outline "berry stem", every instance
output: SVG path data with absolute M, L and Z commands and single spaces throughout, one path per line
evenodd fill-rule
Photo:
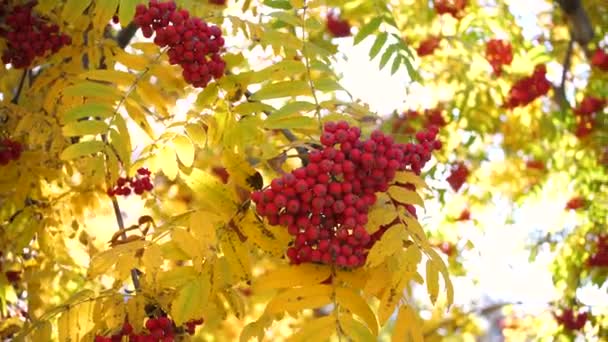
M 111 197 L 115 216 L 121 233 L 121 237 L 123 241 L 126 241 L 128 237 L 127 236 L 122 216 L 118 202 L 115 196 Z M 137 269 L 133 268 L 131 271 L 131 276 L 135 291 L 140 292 L 140 283 Z
M 15 95 L 11 101 L 14 104 L 18 104 L 19 99 L 22 92 L 22 90 L 24 86 L 26 77 L 28 73 L 28 68 L 24 69 L 20 82 Z

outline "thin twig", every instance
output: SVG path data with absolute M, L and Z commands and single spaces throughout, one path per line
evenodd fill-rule
M 562 72 L 560 85 L 556 89 L 556 99 L 561 108 L 569 107 L 569 103 L 566 97 L 565 89 L 565 85 L 567 77 L 571 64 L 573 49 L 575 40 L 572 37 L 569 41 L 564 59 Z
M 18 104 L 18 101 L 22 92 L 23 87 L 25 83 L 25 79 L 28 73 L 28 69 L 25 69 L 20 80 L 19 87 L 18 85 L 17 91 L 11 102 L 14 104 Z
M 128 237 L 126 233 L 124 223 L 120 209 L 117 199 L 113 196 L 111 199 L 112 201 L 114 213 L 120 230 L 123 241 L 126 241 Z M 131 272 L 131 276 L 135 291 L 140 291 L 140 283 L 137 269 L 132 267 Z
M 307 54 L 306 43 L 306 13 L 307 7 L 306 2 L 302 9 L 302 39 L 303 43 L 302 46 L 302 50 L 303 60 L 305 65 L 309 86 L 310 87 L 315 104 L 316 115 L 318 120 L 319 125 L 319 129 L 322 130 L 321 115 L 321 107 L 319 103 L 318 99 L 316 95 L 316 90 L 313 82 L 312 77 L 309 58 Z
M 119 32 L 116 38 L 118 44 L 120 48 L 124 49 L 130 42 L 131 40 L 134 36 L 138 29 L 138 27 L 134 22 L 130 22 L 128 25 Z

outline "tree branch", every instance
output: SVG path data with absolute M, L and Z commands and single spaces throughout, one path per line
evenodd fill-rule
M 130 22 L 128 25 L 119 32 L 116 39 L 119 46 L 123 49 L 127 46 L 137 31 L 138 27 L 134 22 Z
M 111 198 L 113 206 L 114 213 L 117 221 L 117 223 L 121 232 L 121 237 L 124 241 L 128 239 L 125 229 L 124 223 L 118 202 L 116 197 L 112 196 Z M 135 291 L 140 291 L 140 284 L 138 272 L 136 268 L 132 268 L 131 271 L 131 276 Z
M 582 4 L 581 0 L 557 0 L 560 6 L 567 16 L 570 26 L 570 30 L 572 38 L 583 47 L 589 43 L 593 39 L 594 35 L 593 28 L 586 12 Z
M 25 69 L 20 80 L 20 82 L 15 95 L 11 101 L 14 104 L 18 104 L 18 101 L 23 89 L 26 77 L 28 73 L 28 69 Z
M 565 90 L 565 86 L 567 75 L 571 66 L 572 55 L 575 39 L 571 38 L 568 45 L 562 66 L 563 66 L 561 81 L 559 86 L 555 88 L 555 95 L 556 101 L 562 108 L 569 107 L 570 105 L 566 97 Z

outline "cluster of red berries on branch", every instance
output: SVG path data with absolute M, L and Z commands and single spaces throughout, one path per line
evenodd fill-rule
M 429 36 L 419 44 L 419 45 L 416 49 L 417 53 L 419 57 L 423 57 L 428 55 L 432 55 L 434 52 L 439 46 L 441 41 L 441 37 L 435 36 Z
M 449 257 L 453 255 L 454 254 L 455 248 L 454 244 L 449 242 L 442 242 L 436 245 L 436 246 L 440 251 Z
M 587 265 L 591 267 L 608 267 L 608 235 L 601 235 L 597 237 L 596 251 L 587 259 Z
M 532 75 L 518 80 L 511 88 L 506 102 L 504 106 L 507 108 L 514 108 L 520 106 L 525 106 L 532 102 L 536 99 L 544 95 L 546 95 L 551 87 L 551 83 L 546 78 L 546 67 L 543 63 L 536 66 Z
M 507 41 L 499 39 L 492 39 L 487 42 L 486 47 L 486 58 L 492 67 L 494 75 L 499 76 L 501 75 L 503 65 L 510 65 L 513 59 L 513 53 L 511 44 Z
M 163 47 L 169 47 L 168 54 L 171 65 L 179 64 L 182 68 L 182 75 L 187 82 L 198 88 L 205 88 L 212 78 L 219 79 L 224 75 L 226 64 L 219 54 L 224 45 L 224 39 L 220 28 L 214 25 L 209 25 L 198 17 L 190 17 L 189 11 L 182 9 L 178 11 L 174 1 L 162 2 L 151 0 L 148 6 L 141 4 L 137 5 L 134 21 L 142 30 L 144 36 L 149 39 L 155 33 L 154 44 Z
M 392 132 L 395 134 L 413 134 L 417 131 L 417 127 L 428 129 L 433 126 L 441 128 L 448 124 L 442 114 L 443 109 L 439 107 L 431 109 L 425 109 L 422 113 L 412 110 L 408 110 L 394 120 L 392 124 Z
M 129 342 L 172 342 L 177 340 L 176 335 L 182 334 L 184 331 L 190 335 L 194 335 L 197 326 L 203 324 L 204 320 L 203 319 L 193 320 L 186 322 L 184 327 L 177 328 L 174 323 L 170 318 L 163 316 L 155 318 L 149 318 L 144 325 L 146 330 L 138 334 L 134 332 L 134 330 L 131 324 L 125 321 L 120 331 L 110 336 L 105 336 L 97 335 L 94 340 L 94 342 L 119 342 L 124 341 L 123 337 L 127 337 Z
M 462 162 L 457 162 L 456 164 L 452 165 L 450 174 L 447 178 L 448 183 L 453 190 L 457 192 L 462 186 L 465 182 L 470 172 L 466 165 Z
M 594 53 L 592 56 L 591 61 L 592 66 L 594 66 L 598 68 L 603 71 L 608 71 L 608 53 L 607 53 L 603 50 L 598 48 Z
M 345 20 L 340 18 L 338 14 L 332 10 L 327 13 L 326 20 L 327 29 L 333 37 L 341 38 L 339 37 L 346 37 L 351 35 L 351 27 L 349 23 Z
M 461 19 L 465 15 L 464 10 L 467 4 L 467 0 L 434 0 L 434 6 L 435 10 L 439 15 L 448 14 L 457 19 Z
M 469 209 L 463 209 L 462 211 L 456 220 L 457 221 L 467 221 L 471 219 L 471 214 Z
M 586 205 L 586 201 L 583 197 L 579 196 L 577 196 L 572 198 L 568 201 L 566 205 L 565 210 L 576 210 L 582 208 Z
M 257 213 L 268 220 L 269 224 L 285 226 L 294 239 L 293 244 L 286 253 L 291 262 L 295 264 L 311 262 L 336 265 L 346 268 L 354 268 L 364 265 L 369 247 L 370 237 L 364 226 L 368 221 L 368 212 L 377 200 L 375 193 L 387 191 L 397 172 L 409 169 L 418 174 L 426 162 L 430 160 L 432 151 L 440 148 L 440 142 L 436 140 L 437 128 L 415 134 L 419 143 L 398 144 L 390 137 L 377 130 L 366 140 L 360 140 L 361 130 L 357 127 L 351 127 L 346 121 L 325 123 L 321 138 L 322 149 L 310 151 L 308 164 L 273 180 L 268 189 L 253 192 L 251 197 L 256 206 Z
M 5 65 L 10 63 L 15 69 L 27 68 L 31 66 L 35 58 L 45 56 L 49 51 L 55 53 L 64 46 L 71 44 L 71 37 L 65 34 L 60 33 L 57 25 L 53 24 L 49 24 L 44 20 L 33 14 L 33 8 L 37 3 L 33 1 L 23 5 L 19 5 L 10 9 L 10 13 L 3 19 L 8 30 L 0 30 L 0 36 L 6 38 L 7 46 L 2 55 L 2 61 Z M 3 7 L 4 2 L 1 2 L 0 7 Z
M 597 113 L 601 111 L 606 105 L 606 100 L 591 96 L 587 95 L 583 99 L 577 107 L 573 111 L 576 117 L 577 126 L 576 127 L 575 134 L 578 138 L 582 138 L 588 135 L 592 132 L 595 127 Z
M 570 331 L 574 331 L 581 330 L 584 326 L 588 319 L 588 313 L 579 311 L 575 313 L 572 309 L 569 308 L 561 310 L 561 314 L 553 313 L 555 320 L 562 326 L 566 329 Z
M 23 150 L 23 146 L 18 142 L 8 138 L 0 140 L 0 165 L 6 165 L 12 161 L 15 161 L 19 159 Z
M 139 168 L 137 172 L 135 177 L 120 177 L 117 181 L 115 186 L 107 191 L 108 196 L 114 196 L 118 195 L 127 196 L 131 194 L 132 192 L 138 195 L 141 195 L 145 192 L 153 190 L 153 185 L 150 179 L 151 172 L 146 168 Z

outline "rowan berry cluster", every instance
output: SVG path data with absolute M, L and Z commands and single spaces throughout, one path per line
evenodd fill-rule
M 334 11 L 330 11 L 327 13 L 326 20 L 327 30 L 335 37 L 339 38 L 342 37 L 346 37 L 351 35 L 351 28 L 349 23 L 345 20 L 340 18 L 338 14 Z
M 439 107 L 431 109 L 425 109 L 422 114 L 413 110 L 409 110 L 405 112 L 393 121 L 392 133 L 397 133 L 412 134 L 416 132 L 416 127 L 421 127 L 428 129 L 434 126 L 439 128 L 444 127 L 447 123 L 442 114 L 443 109 Z
M 296 264 L 310 262 L 336 265 L 347 268 L 354 268 L 364 265 L 371 237 L 364 227 L 368 220 L 368 210 L 376 201 L 375 192 L 386 192 L 397 171 L 409 169 L 419 174 L 422 167 L 431 157 L 431 152 L 441 147 L 436 139 L 437 129 L 416 133 L 418 143 L 398 144 L 380 131 L 374 131 L 368 140 L 360 140 L 361 133 L 359 127 L 350 127 L 346 121 L 325 123 L 321 137 L 322 149 L 310 152 L 308 165 L 296 169 L 290 173 L 273 180 L 266 190 L 253 192 L 251 197 L 260 216 L 265 217 L 271 225 L 284 225 L 295 240 L 286 253 L 291 262 Z
M 492 67 L 494 75 L 499 77 L 502 71 L 502 66 L 511 64 L 513 57 L 513 53 L 511 44 L 507 41 L 499 39 L 492 39 L 487 42 L 486 47 L 486 58 Z
M 452 243 L 448 242 L 442 242 L 436 245 L 436 247 L 438 247 L 441 252 L 448 256 L 448 257 L 453 255 L 455 250 L 455 246 Z
M 0 140 L 0 165 L 6 165 L 12 161 L 15 161 L 19 159 L 23 150 L 23 146 L 18 142 L 8 138 Z
M 608 267 L 608 235 L 601 235 L 597 237 L 596 251 L 587 259 L 587 265 L 591 267 Z
M 23 5 L 19 5 L 12 8 L 4 20 L 7 30 L 0 30 L 0 36 L 6 38 L 7 46 L 2 55 L 2 61 L 5 65 L 10 63 L 15 69 L 29 68 L 35 58 L 45 56 L 49 51 L 55 53 L 62 47 L 71 44 L 71 39 L 68 35 L 60 33 L 58 25 L 52 24 L 47 24 L 46 20 L 35 16 L 32 11 L 37 2 L 33 1 Z M 4 1 L 0 5 L 2 7 Z
M 527 105 L 539 97 L 547 94 L 551 86 L 550 82 L 546 79 L 546 68 L 544 64 L 541 64 L 536 66 L 532 75 L 519 80 L 511 87 L 505 107 L 508 108 L 514 108 L 520 106 L 525 106 Z
M 584 207 L 586 203 L 586 201 L 583 197 L 577 196 L 572 198 L 567 202 L 565 209 L 568 210 L 576 210 Z
M 470 172 L 466 166 L 463 162 L 458 162 L 451 167 L 451 172 L 447 179 L 448 182 L 452 189 L 457 192 L 462 186 L 465 182 Z
M 97 335 L 94 341 L 97 342 L 118 342 L 123 341 L 123 337 L 127 337 L 129 342 L 171 342 L 176 341 L 176 335 L 181 333 L 185 330 L 189 335 L 193 335 L 195 332 L 196 326 L 203 324 L 204 320 L 203 319 L 193 320 L 185 323 L 184 328 L 177 328 L 175 324 L 170 318 L 163 316 L 155 318 L 149 318 L 144 325 L 146 330 L 138 334 L 135 333 L 131 324 L 125 321 L 120 331 L 108 337 Z
M 137 5 L 134 21 L 142 30 L 144 37 L 149 38 L 155 34 L 154 43 L 162 47 L 169 47 L 168 54 L 170 64 L 179 64 L 182 68 L 182 74 L 185 80 L 195 87 L 204 88 L 213 78 L 218 79 L 224 75 L 226 64 L 219 54 L 224 45 L 224 39 L 220 28 L 214 25 L 209 25 L 198 17 L 190 17 L 189 11 L 182 9 L 178 10 L 174 1 L 162 2 L 151 0 L 148 6 L 141 4 Z
M 604 71 L 608 71 L 608 53 L 607 53 L 603 50 L 598 48 L 594 53 L 592 56 L 591 61 L 592 66 L 598 67 L 600 70 Z
M 420 44 L 416 49 L 417 53 L 419 57 L 422 57 L 433 54 L 434 50 L 438 48 L 441 41 L 441 37 L 435 36 L 430 36 L 423 40 Z
M 576 117 L 577 127 L 576 125 L 575 135 L 580 138 L 582 138 L 588 135 L 592 132 L 595 127 L 597 113 L 601 111 L 606 105 L 606 100 L 586 95 L 577 107 L 573 111 Z
M 588 313 L 579 311 L 575 313 L 572 309 L 568 308 L 562 310 L 561 314 L 552 313 L 558 323 L 568 330 L 573 331 L 579 330 L 583 328 L 588 319 Z
M 445 14 L 449 14 L 458 20 L 464 16 L 464 9 L 467 4 L 467 0 L 434 0 L 434 7 L 436 12 L 440 15 Z
M 142 195 L 145 191 L 150 191 L 153 189 L 153 185 L 150 179 L 151 172 L 145 168 L 139 168 L 135 177 L 120 177 L 117 181 L 115 186 L 107 191 L 108 196 L 114 196 L 118 195 L 127 196 L 131 194 L 132 192 L 138 195 Z

